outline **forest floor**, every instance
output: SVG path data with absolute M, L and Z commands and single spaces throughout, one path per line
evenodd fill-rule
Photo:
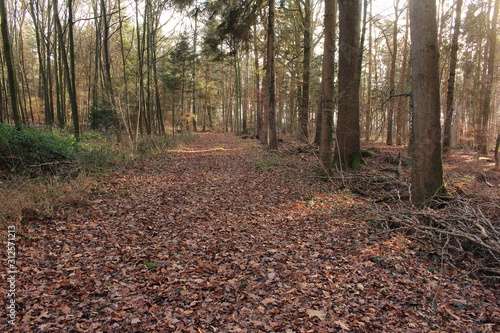
M 368 168 L 362 177 L 378 179 L 363 187 L 345 175 L 334 180 L 336 185 L 318 176 L 316 158 L 296 144 L 284 142 L 279 153 L 270 153 L 255 140 L 237 138 L 231 134 L 204 133 L 193 141 L 161 158 L 150 159 L 107 175 L 93 186 L 91 206 L 58 211 L 53 217 L 31 222 L 23 232 L 31 238 L 16 237 L 16 325 L 11 327 L 4 313 L 0 319 L 0 331 L 35 332 L 424 332 L 500 332 L 500 294 L 497 285 L 471 277 L 466 270 L 447 264 L 436 249 L 428 249 L 404 236 L 380 227 L 378 210 L 392 210 L 390 201 L 406 195 L 408 190 L 393 182 L 396 153 L 374 145 L 368 146 L 390 165 L 383 176 Z M 498 196 L 499 173 L 475 169 L 469 178 L 449 168 L 448 177 L 453 177 L 453 191 L 474 191 L 467 187 L 479 186 L 491 192 L 488 196 Z M 5 310 L 8 298 L 1 296 L 0 307 Z M 2 278 L 1 294 L 6 295 L 8 287 Z M 377 191 L 378 201 L 370 196 Z M 456 165 L 462 163 L 458 154 Z

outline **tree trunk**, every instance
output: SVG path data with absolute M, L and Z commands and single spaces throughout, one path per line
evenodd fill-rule
M 434 195 L 445 192 L 441 151 L 440 99 L 439 91 L 440 85 L 439 78 L 436 11 L 436 0 L 410 0 L 411 55 L 413 95 L 413 135 L 411 155 L 413 159 L 412 168 L 411 195 L 412 202 L 417 206 L 425 206 Z
M 359 67 L 360 27 L 360 4 L 359 0 L 339 0 L 339 80 L 339 109 L 337 129 L 337 151 L 335 155 L 336 163 L 341 169 L 359 169 L 363 161 L 361 155 L 359 118 L 360 120 L 359 99 L 360 75 Z
M 22 124 L 21 115 L 19 111 L 18 98 L 18 85 L 16 77 L 16 71 L 13 56 L 9 32 L 8 29 L 8 23 L 6 9 L 6 5 L 4 0 L 0 0 L 0 8 L 1 30 L 3 47 L 3 51 L 7 68 L 8 80 L 10 96 L 12 112 L 14 123 L 17 129 L 21 130 Z
M 197 85 L 198 87 L 197 78 L 197 50 L 198 28 L 198 17 L 199 13 L 198 2 L 196 1 L 194 20 L 193 45 L 193 52 L 194 60 L 193 58 L 192 80 L 193 89 L 192 94 L 192 101 L 193 105 L 192 110 L 193 114 L 194 114 L 192 122 L 194 132 L 197 132 L 197 125 L 198 103 L 198 96 Z
M 45 37 L 40 25 L 41 25 L 40 11 L 39 2 L 30 2 L 30 12 L 33 22 L 33 27 L 35 31 L 35 36 L 37 48 L 37 53 L 39 61 L 39 70 L 40 78 L 41 82 L 42 96 L 44 103 L 45 124 L 51 126 L 55 123 L 54 112 L 51 102 L 51 98 L 49 88 L 49 79 L 47 75 L 47 66 L 45 60 L 44 44 L 41 37 Z
M 275 21 L 275 0 L 269 0 L 269 14 L 268 34 L 267 57 L 268 61 L 267 65 L 268 77 L 268 100 L 269 104 L 268 117 L 268 127 L 269 125 L 268 142 L 269 148 L 274 149 L 278 149 L 278 143 L 276 121 L 276 112 L 275 79 L 275 33 L 274 29 Z
M 456 71 L 458 48 L 459 48 L 458 41 L 461 23 L 461 15 L 463 0 L 457 0 L 456 5 L 456 14 L 454 26 L 454 31 L 451 43 L 449 76 L 447 88 L 446 105 L 446 114 L 444 126 L 443 139 L 443 153 L 448 153 L 451 147 L 452 122 L 454 110 L 454 103 L 455 75 Z
M 372 46 L 373 40 L 372 36 L 373 32 L 373 23 L 371 19 L 369 25 L 368 58 L 368 66 L 367 101 L 365 122 L 365 141 L 370 141 L 372 129 L 372 70 L 373 66 L 372 61 L 373 57 L 372 56 Z M 373 1 L 370 1 L 370 16 L 372 16 L 373 10 Z
M 499 168 L 500 166 L 500 158 L 499 154 L 500 142 L 500 132 L 497 137 L 496 142 L 494 154 L 495 158 L 495 164 L 496 168 Z
M 74 51 L 73 28 L 73 17 L 72 0 L 67 0 L 68 10 L 68 40 L 69 58 L 66 50 L 62 26 L 59 17 L 57 0 L 53 0 L 54 20 L 58 37 L 59 48 L 68 94 L 71 108 L 73 124 L 73 128 L 75 137 L 79 137 L 80 133 L 79 126 L 79 120 L 75 80 L 75 56 Z
M 322 112 L 319 153 L 319 157 L 322 169 L 328 174 L 331 174 L 332 168 L 332 143 L 333 121 L 334 95 L 335 49 L 335 40 L 336 36 L 335 32 L 336 20 L 336 0 L 325 0 L 324 33 L 324 49 L 322 71 Z
M 67 0 L 68 12 L 68 40 L 69 58 L 67 62 L 69 71 L 69 80 L 68 85 L 71 85 L 71 90 L 69 94 L 74 133 L 75 137 L 79 137 L 80 135 L 79 117 L 77 99 L 76 84 L 75 63 L 74 40 L 73 25 L 74 27 L 73 16 L 73 0 Z
M 486 72 L 481 84 L 479 118 L 479 152 L 482 154 L 488 154 L 488 125 L 490 120 L 491 108 L 491 97 L 493 89 L 493 85 L 496 59 L 497 29 L 497 23 L 500 1 L 494 1 L 494 6 L 492 19 L 490 28 L 488 30 L 488 40 L 485 52 L 488 52 L 487 60 L 485 65 L 486 67 Z
M 255 77 L 255 90 L 256 96 L 255 100 L 256 106 L 256 135 L 260 138 L 262 138 L 263 114 L 263 110 L 262 97 L 260 85 L 260 71 L 259 58 L 257 44 L 257 36 L 256 32 L 257 30 L 254 24 L 254 53 Z
M 393 139 L 394 117 L 396 107 L 397 103 L 397 99 L 391 96 L 395 95 L 395 86 L 396 66 L 398 47 L 398 31 L 399 9 L 399 0 L 395 0 L 394 8 L 395 12 L 395 18 L 393 22 L 393 37 L 391 57 L 391 62 L 389 76 L 389 97 L 390 99 L 388 104 L 386 145 L 393 145 Z
M 407 134 L 407 112 L 409 104 L 407 98 L 403 97 L 399 97 L 398 99 L 396 115 L 396 145 L 402 145 L 406 142 Z M 408 57 L 408 53 L 409 19 L 408 14 L 406 16 L 405 33 L 403 51 L 403 56 L 400 74 L 399 83 L 399 90 L 401 94 L 405 93 L 409 90 L 407 81 L 409 76 L 407 63 Z
M 309 111 L 310 71 L 312 35 L 311 30 L 311 0 L 304 0 L 303 34 L 303 50 L 304 54 L 303 63 L 302 94 L 299 116 L 299 139 L 307 141 L 308 139 L 308 125 Z

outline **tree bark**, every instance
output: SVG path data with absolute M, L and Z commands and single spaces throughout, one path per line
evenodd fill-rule
M 500 166 L 500 158 L 499 154 L 500 144 L 500 132 L 497 136 L 495 148 L 494 154 L 495 158 L 495 164 L 496 168 L 499 168 Z
M 269 128 L 268 139 L 268 145 L 270 149 L 278 149 L 278 143 L 276 123 L 275 79 L 275 34 L 274 30 L 275 20 L 275 0 L 269 0 L 269 14 L 268 34 L 267 57 L 268 61 L 267 65 L 268 77 L 268 100 L 269 104 L 268 117 L 268 124 Z
M 309 107 L 310 83 L 310 68 L 312 44 L 311 19 L 311 0 L 304 0 L 303 35 L 303 67 L 302 92 L 299 116 L 299 139 L 307 141 L 309 136 L 308 131 Z
M 495 69 L 496 57 L 497 31 L 497 23 L 500 1 L 494 1 L 494 5 L 493 14 L 490 27 L 488 33 L 488 40 L 486 48 L 487 55 L 486 68 L 486 72 L 481 85 L 479 119 L 479 152 L 482 154 L 488 154 L 488 125 L 490 120 L 491 108 L 491 97 L 493 89 L 494 73 Z
M 410 0 L 411 57 L 413 94 L 413 136 L 411 154 L 413 161 L 411 179 L 411 201 L 417 206 L 426 206 L 434 195 L 445 192 L 441 151 L 440 99 L 439 91 L 440 85 L 439 78 L 436 9 L 436 0 Z
M 72 4 L 73 0 L 67 0 L 68 10 L 68 39 L 69 59 L 65 46 L 63 31 L 58 12 L 58 4 L 57 0 L 53 0 L 54 20 L 58 37 L 59 48 L 68 94 L 70 102 L 73 125 L 73 129 L 75 137 L 79 137 L 80 133 L 79 124 L 79 120 L 75 79 L 75 57 L 74 50 L 73 27 L 73 13 Z
M 12 49 L 8 27 L 8 22 L 7 18 L 6 5 L 4 0 L 0 0 L 0 8 L 1 30 L 3 46 L 3 50 L 7 69 L 8 80 L 11 104 L 12 113 L 14 121 L 16 128 L 20 130 L 22 126 L 21 114 L 20 114 L 18 102 L 18 85 L 16 77 L 16 71 L 13 56 Z
M 456 5 L 456 10 L 454 28 L 451 44 L 449 77 L 447 86 L 446 107 L 446 114 L 444 126 L 443 139 L 443 153 L 447 153 L 450 151 L 452 138 L 452 122 L 454 110 L 454 98 L 455 80 L 457 61 L 458 47 L 459 49 L 458 41 L 461 23 L 461 15 L 463 0 L 457 0 Z
M 324 49 L 322 71 L 322 112 L 319 153 L 319 157 L 322 169 L 329 175 L 332 171 L 332 145 L 334 94 L 335 43 L 336 35 L 335 31 L 336 19 L 336 8 L 337 4 L 336 0 L 325 0 L 324 33 Z
M 359 102 L 360 73 L 359 69 L 360 25 L 360 0 L 339 0 L 339 71 L 338 75 L 339 85 L 339 106 L 337 130 L 337 150 L 335 156 L 336 164 L 343 169 L 359 169 L 363 161 L 361 156 L 360 141 L 360 128 L 359 121 L 360 117 Z
M 398 31 L 399 9 L 399 0 L 395 0 L 394 8 L 395 14 L 395 18 L 393 22 L 393 37 L 391 57 L 391 61 L 389 77 L 389 96 L 390 100 L 388 104 L 386 145 L 393 145 L 393 137 L 394 119 L 395 111 L 397 104 L 397 99 L 391 96 L 395 95 L 395 85 L 396 67 L 398 47 Z

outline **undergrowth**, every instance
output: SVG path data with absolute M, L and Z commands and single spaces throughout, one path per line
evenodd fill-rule
M 193 135 L 150 137 L 143 139 L 136 144 L 117 143 L 114 138 L 98 132 L 87 132 L 77 139 L 62 130 L 54 128 L 50 129 L 28 127 L 18 130 L 12 125 L 0 124 L 0 203 L 0 226 L 15 225 L 20 228 L 26 221 L 34 221 L 52 216 L 57 210 L 74 207 L 83 207 L 90 204 L 91 189 L 97 185 L 95 180 L 114 168 L 126 166 L 131 162 L 138 159 L 161 155 L 181 144 L 192 139 Z

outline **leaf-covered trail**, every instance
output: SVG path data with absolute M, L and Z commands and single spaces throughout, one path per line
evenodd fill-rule
M 306 180 L 310 175 L 292 159 L 286 160 L 290 167 L 281 173 L 276 167 L 266 171 L 255 162 L 266 159 L 267 153 L 255 143 L 238 139 L 230 134 L 200 134 L 195 141 L 159 160 L 151 161 L 111 176 L 95 196 L 93 206 L 41 223 L 30 231 L 30 236 L 39 237 L 39 242 L 18 239 L 18 265 L 20 270 L 16 300 L 19 308 L 15 331 L 35 332 L 233 332 L 419 332 L 435 330 L 441 332 L 492 331 L 497 327 L 498 307 L 495 295 L 473 280 L 455 278 L 460 274 L 436 265 L 432 267 L 418 255 L 418 249 L 403 238 L 377 235 L 378 231 L 361 222 L 359 210 L 369 212 L 369 206 L 341 193 L 311 195 L 315 189 L 325 187 L 324 183 Z M 2 316 L 0 327 L 9 327 Z

